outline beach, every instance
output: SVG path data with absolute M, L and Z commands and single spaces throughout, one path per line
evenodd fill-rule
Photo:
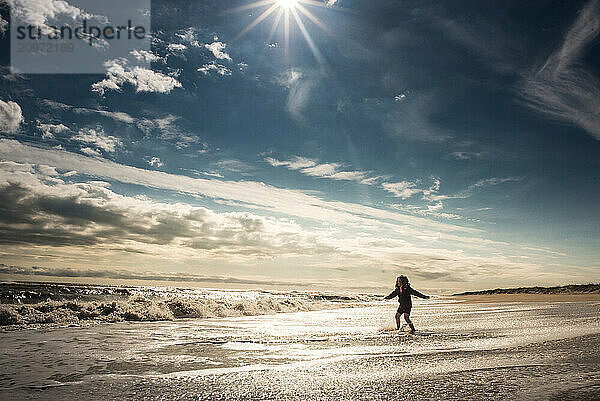
M 600 337 L 599 302 L 537 302 L 483 303 L 461 302 L 449 297 L 428 300 L 415 300 L 412 317 L 417 329 L 416 335 L 394 330 L 393 319 L 396 303 L 373 299 L 327 306 L 323 309 L 280 313 L 201 318 L 184 318 L 165 321 L 128 321 L 5 328 L 1 333 L 0 358 L 4 361 L 0 373 L 0 398 L 9 400 L 197 400 L 232 399 L 255 400 L 278 399 L 351 400 L 356 399 L 467 400 L 542 399 L 579 400 L 600 398 Z

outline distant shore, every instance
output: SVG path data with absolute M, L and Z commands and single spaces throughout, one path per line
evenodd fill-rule
M 600 294 L 596 294 L 592 293 L 593 294 L 502 294 L 480 295 L 457 295 L 452 297 L 452 299 L 461 301 L 468 304 L 475 303 L 500 303 L 523 302 L 600 302 Z
M 485 303 L 526 302 L 577 302 L 600 301 L 600 284 L 587 284 L 585 285 L 571 285 L 551 287 L 523 287 L 517 288 L 497 289 L 465 292 L 451 295 L 453 298 L 468 303 Z

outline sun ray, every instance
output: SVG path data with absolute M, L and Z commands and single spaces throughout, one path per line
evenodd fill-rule
M 327 6 L 326 3 L 321 2 L 313 0 L 298 0 L 298 4 L 300 2 L 311 5 L 325 8 L 329 8 L 333 6 Z
M 308 45 L 316 59 L 319 64 L 323 64 L 323 60 L 322 56 L 320 52 L 314 43 L 310 35 L 295 8 L 292 8 L 291 11 Z
M 256 8 L 273 3 L 273 0 L 261 0 L 249 4 L 232 8 L 225 11 L 225 13 L 232 13 L 250 9 Z
M 280 6 L 276 3 L 270 7 L 266 10 L 250 24 L 239 33 L 232 41 L 236 41 L 261 22 L 267 17 L 275 10 Z
M 300 4 L 298 4 L 300 3 L 296 4 L 296 8 L 304 15 L 311 20 L 311 21 L 325 32 L 332 36 L 334 36 L 334 34 L 319 20 L 308 10 Z
M 296 36 L 293 25 L 295 23 L 318 63 L 325 66 L 325 61 L 320 51 L 314 41 L 305 22 L 304 17 L 305 17 L 330 36 L 336 37 L 330 29 L 322 22 L 308 9 L 304 6 L 316 6 L 324 8 L 333 8 L 337 9 L 341 8 L 337 6 L 332 7 L 324 2 L 313 0 L 259 0 L 249 4 L 235 8 L 229 11 L 236 11 L 252 9 L 260 7 L 269 6 L 233 39 L 234 42 L 239 39 L 252 29 L 258 25 L 277 10 L 270 28 L 266 43 L 269 44 L 276 31 L 280 30 L 283 24 L 283 43 L 284 53 L 286 58 L 290 56 L 291 36 L 294 35 L 294 41 Z
M 283 10 L 284 9 L 280 8 L 275 18 L 272 26 L 267 39 L 267 43 L 270 43 L 273 36 L 280 23 L 281 19 L 283 15 Z
M 285 55 L 287 56 L 289 53 L 289 26 L 290 28 L 289 19 L 289 8 L 284 9 L 284 39 Z
M 312 6 L 329 9 L 333 9 L 334 10 L 352 14 L 359 14 L 359 12 L 357 11 L 346 8 L 341 7 L 337 5 L 328 5 L 325 3 L 314 0 L 297 0 L 297 4 L 302 3 L 307 5 Z

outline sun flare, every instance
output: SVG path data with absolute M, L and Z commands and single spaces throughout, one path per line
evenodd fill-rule
M 229 11 L 237 11 L 264 8 L 262 12 L 233 39 L 236 40 L 240 38 L 267 18 L 272 15 L 273 21 L 267 40 L 269 42 L 282 25 L 283 39 L 285 54 L 288 55 L 290 44 L 290 31 L 294 22 L 301 33 L 313 54 L 319 63 L 324 62 L 320 52 L 314 43 L 310 34 L 303 20 L 304 17 L 328 34 L 333 36 L 331 32 L 307 7 L 325 7 L 330 8 L 329 3 L 315 0 L 259 0 Z

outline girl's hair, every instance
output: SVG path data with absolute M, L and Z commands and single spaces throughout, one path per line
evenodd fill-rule
M 398 276 L 396 282 L 396 287 L 399 279 L 400 281 L 402 286 L 404 286 L 408 285 L 409 281 L 407 277 L 403 275 L 399 275 L 401 276 Z

